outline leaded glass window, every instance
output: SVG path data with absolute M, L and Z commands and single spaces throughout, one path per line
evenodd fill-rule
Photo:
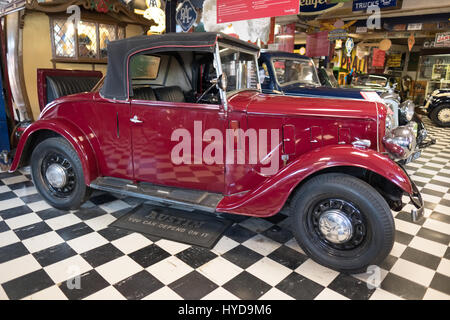
M 55 19 L 53 22 L 53 29 L 54 45 L 55 55 L 61 57 L 75 57 L 75 29 L 73 23 L 67 23 L 67 20 L 63 19 Z
M 125 38 L 125 29 L 122 25 L 95 22 L 89 21 L 80 21 L 76 29 L 73 23 L 65 18 L 53 18 L 51 21 L 51 31 L 54 59 L 62 61 L 99 62 L 106 62 L 107 54 L 107 46 L 108 42 Z

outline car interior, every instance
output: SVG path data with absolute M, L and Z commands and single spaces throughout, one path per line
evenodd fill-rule
M 130 61 L 130 71 L 132 82 L 132 89 L 129 96 L 136 100 L 177 102 L 213 104 L 220 104 L 219 90 L 211 81 L 216 78 L 216 71 L 213 65 L 214 58 L 211 53 L 186 51 L 182 52 L 169 51 L 161 53 L 144 53 L 133 56 Z

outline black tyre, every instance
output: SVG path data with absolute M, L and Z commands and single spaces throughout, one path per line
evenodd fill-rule
M 450 127 L 450 104 L 444 104 L 438 106 L 431 111 L 430 116 L 431 120 L 437 125 L 441 127 Z
M 294 196 L 291 207 L 293 233 L 303 251 L 320 264 L 345 273 L 357 273 L 366 272 L 368 266 L 380 264 L 387 256 L 391 250 L 394 242 L 395 230 L 394 220 L 387 202 L 375 189 L 365 182 L 350 175 L 330 173 L 316 176 L 303 185 Z
M 39 143 L 31 155 L 31 171 L 33 180 L 36 188 L 45 200 L 53 207 L 64 210 L 71 210 L 79 208 L 82 203 L 85 202 L 90 195 L 91 191 L 85 184 L 81 162 L 77 154 L 70 144 L 64 138 L 49 138 Z

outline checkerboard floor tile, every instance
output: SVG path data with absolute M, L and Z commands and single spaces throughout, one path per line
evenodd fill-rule
M 408 215 L 411 205 L 398 213 L 393 212 L 396 224 L 396 241 L 390 254 L 378 267 L 364 274 L 346 275 L 319 265 L 307 257 L 297 244 L 289 229 L 289 217 L 282 213 L 273 217 L 265 219 L 230 216 L 235 221 L 213 249 L 209 250 L 167 240 L 147 236 L 107 226 L 142 201 L 131 198 L 118 198 L 114 195 L 97 192 L 77 211 L 62 211 L 47 206 L 30 181 L 29 167 L 12 174 L 0 171 L 0 299 L 256 299 L 371 299 L 450 299 L 450 152 L 450 129 L 436 128 L 425 118 L 431 136 L 437 137 L 437 144 L 424 151 L 421 158 L 407 165 L 407 169 L 419 186 L 426 203 L 425 220 L 418 223 L 411 222 Z

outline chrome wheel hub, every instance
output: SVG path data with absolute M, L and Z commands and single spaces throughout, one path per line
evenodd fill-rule
M 440 111 L 439 110 L 438 117 L 439 121 L 444 122 L 450 122 L 450 108 L 445 108 Z
M 52 187 L 57 188 L 61 188 L 65 186 L 67 182 L 67 175 L 66 171 L 63 166 L 57 163 L 54 163 L 49 166 L 48 167 L 45 173 L 46 178 Z
M 340 244 L 348 241 L 352 237 L 353 233 L 353 229 L 351 221 L 345 213 L 340 210 L 333 209 L 326 211 L 320 215 L 319 220 L 319 230 L 327 240 L 331 242 L 336 244 Z

